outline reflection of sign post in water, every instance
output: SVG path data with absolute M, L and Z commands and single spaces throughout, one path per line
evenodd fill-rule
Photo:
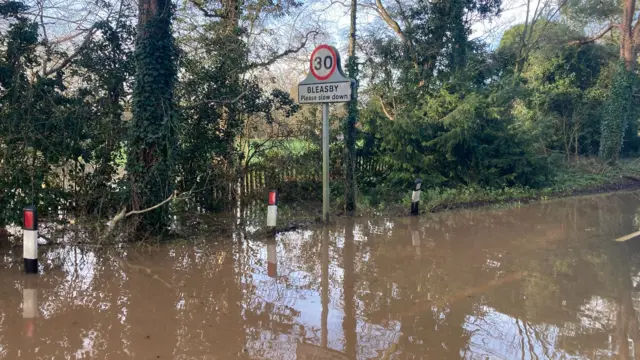
M 351 358 L 342 353 L 334 350 L 310 344 L 304 343 L 297 343 L 296 354 L 296 359 L 299 360 L 325 360 L 323 359 L 330 360 L 328 359 L 337 360 L 346 360 Z
M 327 227 L 324 227 L 322 233 L 321 253 L 322 258 L 321 271 L 321 303 L 322 307 L 321 320 L 321 346 L 327 349 L 328 341 L 328 315 L 329 307 L 328 309 L 329 301 L 329 232 Z
M 304 343 L 297 343 L 296 356 L 296 360 L 310 360 L 335 359 L 339 360 L 350 359 L 345 354 L 328 348 L 328 327 L 329 295 L 329 232 L 327 226 L 322 230 L 321 255 L 321 302 L 322 306 L 321 323 L 321 335 L 320 346 Z
M 306 79 L 299 83 L 298 88 L 298 102 L 304 104 L 323 103 L 323 129 L 322 134 L 323 142 L 323 210 L 322 215 L 323 221 L 328 222 L 329 216 L 329 103 L 344 102 L 350 101 L 352 97 L 352 91 L 355 81 L 346 77 L 342 71 L 340 57 L 338 51 L 334 47 L 327 45 L 320 45 L 312 52 L 310 62 L 310 72 Z

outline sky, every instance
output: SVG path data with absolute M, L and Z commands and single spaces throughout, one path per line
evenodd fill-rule
M 346 60 L 346 54 L 348 42 L 348 34 L 350 22 L 349 8 L 341 3 L 331 0 L 332 5 L 328 5 L 328 1 L 319 1 L 309 3 L 306 13 L 317 17 L 313 20 L 318 22 L 327 34 L 316 39 L 313 45 L 304 50 L 293 59 L 277 64 L 271 68 L 272 73 L 278 73 L 282 77 L 279 82 L 281 87 L 291 86 L 297 82 L 297 78 L 303 79 L 308 67 L 307 58 L 314 47 L 323 43 L 327 43 L 336 47 L 342 55 L 343 64 Z M 503 0 L 503 9 L 500 15 L 491 19 L 473 24 L 472 29 L 472 38 L 481 39 L 493 48 L 497 47 L 505 30 L 515 24 L 524 22 L 526 14 L 526 0 Z M 358 8 L 358 23 L 359 31 L 369 26 L 382 21 L 372 9 Z M 391 0 L 382 0 L 386 5 Z M 311 21 L 311 15 L 307 20 Z M 387 29 L 385 24 L 383 28 Z
M 502 11 L 500 15 L 491 19 L 475 23 L 472 27 L 472 38 L 481 38 L 492 46 L 497 46 L 504 31 L 515 24 L 524 22 L 526 15 L 526 0 L 504 0 Z M 332 24 L 327 28 L 334 28 L 330 32 L 334 45 L 341 49 L 346 49 L 348 41 L 348 33 L 350 21 L 348 9 L 339 4 L 335 4 L 327 9 L 325 17 L 329 19 L 333 19 Z M 366 9 L 359 9 L 358 20 L 358 25 L 362 27 L 379 20 L 378 16 L 371 11 L 366 11 Z M 315 7 L 324 9 L 327 5 L 319 4 Z M 383 0 L 383 3 L 390 3 L 390 0 Z M 532 5 L 537 4 L 533 0 Z

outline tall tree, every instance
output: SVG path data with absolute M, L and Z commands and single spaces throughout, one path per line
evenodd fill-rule
M 357 81 L 359 73 L 357 58 L 355 53 L 356 45 L 357 0 L 351 0 L 349 42 L 347 68 L 348 76 L 356 81 L 353 91 L 353 95 L 352 99 L 347 105 L 347 109 L 348 113 L 344 123 L 344 138 L 345 142 L 344 151 L 345 193 L 345 211 L 350 214 L 354 212 L 356 208 L 356 192 L 355 167 L 355 159 L 356 151 L 355 146 L 356 130 L 355 126 L 358 116 L 358 86 Z
M 392 7 L 386 7 L 381 0 L 376 0 L 374 8 L 389 29 L 389 34 L 378 30 L 370 36 L 370 48 L 365 50 L 367 54 L 368 70 L 368 94 L 374 99 L 379 101 L 382 111 L 389 120 L 393 120 L 397 114 L 410 108 L 419 102 L 423 96 L 439 91 L 443 83 L 450 82 L 452 76 L 457 70 L 464 69 L 477 43 L 470 39 L 472 19 L 484 19 L 499 13 L 502 0 L 449 0 L 433 3 L 426 1 L 409 2 L 399 1 Z
M 623 65 L 616 69 L 611 85 L 611 89 L 605 103 L 601 131 L 600 156 L 609 163 L 616 163 L 620 155 L 624 142 L 625 132 L 631 122 L 637 120 L 634 109 L 633 88 L 638 52 L 640 48 L 640 19 L 638 15 L 636 0 L 625 0 L 621 1 L 611 0 L 607 1 L 581 0 L 571 0 L 565 12 L 569 20 L 582 25 L 607 24 L 601 30 L 590 37 L 572 42 L 579 45 L 594 42 L 615 31 L 619 32 L 618 37 L 620 60 Z M 635 129 L 636 125 L 630 128 Z
M 138 33 L 135 54 L 136 67 L 135 82 L 133 93 L 133 120 L 130 128 L 127 167 L 130 187 L 131 205 L 134 210 L 146 209 L 162 202 L 174 192 L 174 181 L 173 177 L 175 150 L 177 141 L 173 101 L 173 91 L 177 73 L 176 64 L 176 52 L 171 27 L 174 10 L 170 0 L 140 0 L 139 5 Z M 168 223 L 168 209 L 166 205 L 144 213 L 137 227 L 137 231 L 161 231 Z

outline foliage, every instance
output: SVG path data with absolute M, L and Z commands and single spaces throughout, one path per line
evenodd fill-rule
M 37 206 L 41 216 L 57 216 L 59 211 L 73 211 L 79 214 L 107 212 L 114 203 L 120 201 L 111 186 L 116 173 L 112 155 L 121 147 L 124 125 L 121 119 L 123 98 L 127 96 L 125 83 L 129 80 L 131 63 L 129 49 L 132 44 L 132 28 L 125 23 L 128 9 L 124 9 L 120 21 L 96 23 L 96 38 L 87 44 L 86 52 L 71 62 L 65 71 L 59 71 L 52 77 L 45 77 L 36 71 L 45 65 L 38 56 L 41 44 L 37 25 L 19 14 L 28 9 L 19 2 L 9 2 L 2 5 L 0 14 L 11 23 L 0 35 L 3 50 L 0 61 L 0 148 L 2 152 L 0 164 L 0 189 L 3 195 L 0 199 L 0 225 L 18 222 L 23 207 L 31 203 Z M 78 79 L 71 88 L 69 79 Z
M 521 86 L 522 92 L 517 98 L 514 109 L 518 125 L 522 131 L 533 135 L 538 150 L 544 153 L 561 152 L 567 156 L 594 155 L 598 152 L 600 137 L 601 109 L 608 75 L 607 65 L 615 56 L 608 48 L 598 45 L 586 45 L 581 47 L 571 46 L 558 49 L 553 55 L 533 53 L 522 74 L 525 83 Z
M 388 126 L 382 144 L 387 162 L 391 167 L 391 181 L 408 185 L 418 177 L 426 181 L 426 186 L 453 186 L 477 184 L 481 186 L 493 186 L 497 187 L 518 185 L 533 186 L 539 185 L 546 173 L 543 165 L 532 151 L 525 138 L 511 130 L 512 120 L 506 116 L 488 99 L 476 94 L 471 94 L 463 98 L 444 91 L 441 96 L 425 101 L 426 105 L 417 109 L 406 117 L 399 118 Z M 423 120 L 419 122 L 414 120 L 423 114 Z
M 473 63 L 475 54 L 483 49 L 483 44 L 469 40 L 471 32 L 471 18 L 482 19 L 499 13 L 501 4 L 499 0 L 448 0 L 435 3 L 421 2 L 407 4 L 406 8 L 401 8 L 398 15 L 406 25 L 402 32 L 402 39 L 391 38 L 376 34 L 372 35 L 370 51 L 372 52 L 370 66 L 362 72 L 370 84 L 366 92 L 383 105 L 388 103 L 389 112 L 395 112 L 411 106 L 423 96 L 439 92 L 440 86 L 451 79 L 452 75 Z
M 433 212 L 457 208 L 472 207 L 495 204 L 504 204 L 534 201 L 585 193 L 596 193 L 626 186 L 634 180 L 624 181 L 624 176 L 636 177 L 640 176 L 640 163 L 636 161 L 621 160 L 618 166 L 613 167 L 601 162 L 596 158 L 589 158 L 580 160 L 565 162 L 560 161 L 554 163 L 556 170 L 550 178 L 548 186 L 536 189 L 524 186 L 494 187 L 485 187 L 474 184 L 451 187 L 439 187 L 425 188 L 422 193 L 420 206 L 423 212 Z M 365 190 L 360 199 L 360 206 L 363 211 L 381 211 L 406 214 L 411 200 L 411 191 L 406 187 L 402 188 L 394 187 L 384 184 L 380 184 Z
M 86 86 L 80 91 L 85 100 L 84 107 L 88 103 L 93 104 L 95 111 L 83 122 L 87 133 L 91 135 L 91 141 L 84 142 L 85 148 L 81 155 L 80 170 L 71 177 L 71 181 L 77 184 L 77 190 L 81 193 L 75 196 L 80 209 L 86 209 L 85 213 L 99 215 L 104 209 L 122 203 L 128 195 L 121 191 L 114 191 L 114 179 L 125 163 L 118 160 L 125 152 L 125 140 L 127 136 L 127 124 L 123 118 L 125 109 L 125 101 L 130 95 L 129 89 L 134 73 L 134 61 L 133 46 L 135 42 L 135 29 L 131 22 L 134 16 L 134 10 L 128 7 L 122 9 L 121 15 L 114 23 L 102 22 L 96 25 L 101 34 L 88 44 L 87 49 L 74 62 L 74 66 L 69 69 L 70 76 L 80 79 Z
M 210 0 L 183 2 L 178 10 L 167 0 L 143 0 L 136 30 L 136 10 L 126 3 L 99 2 L 109 16 L 91 25 L 90 35 L 75 51 L 52 43 L 23 3 L 11 1 L 0 4 L 0 14 L 7 25 L 0 30 L 0 225 L 18 222 L 21 207 L 34 202 L 42 214 L 52 218 L 62 211 L 84 216 L 110 216 L 124 206 L 135 211 L 157 205 L 176 191 L 189 198 L 182 210 L 213 211 L 245 194 L 236 190 L 246 174 L 258 173 L 284 192 L 281 199 L 313 201 L 319 198 L 321 145 L 319 106 L 298 106 L 275 73 L 285 71 L 275 64 L 297 51 L 265 40 L 278 32 L 268 27 L 302 5 L 294 1 L 279 2 Z M 416 178 L 422 178 L 429 207 L 447 206 L 452 203 L 526 198 L 568 192 L 612 180 L 609 173 L 623 170 L 612 168 L 591 174 L 559 165 L 598 155 L 611 166 L 622 156 L 637 154 L 640 147 L 635 91 L 637 76 L 619 64 L 620 45 L 614 36 L 587 42 L 584 28 L 619 20 L 619 4 L 570 0 L 559 17 L 537 9 L 538 19 L 511 27 L 503 35 L 497 49 L 472 36 L 473 20 L 486 19 L 500 13 L 500 0 L 447 0 L 435 3 L 398 1 L 383 8 L 379 2 L 374 5 L 383 19 L 359 26 L 357 53 L 347 59 L 348 76 L 358 79 L 358 99 L 332 110 L 331 145 L 332 202 L 352 211 L 355 204 L 375 207 L 406 194 Z M 136 231 L 167 230 L 172 209 L 166 206 L 143 214 Z M 299 50 L 310 46 L 313 39 L 308 35 Z
M 603 109 L 603 115 L 601 132 L 600 153 L 601 158 L 610 163 L 616 163 L 622 148 L 624 135 L 628 125 L 632 121 L 637 121 L 635 114 L 635 101 L 633 97 L 633 89 L 636 78 L 635 74 L 629 72 L 622 62 L 616 70 L 612 79 L 612 85 Z

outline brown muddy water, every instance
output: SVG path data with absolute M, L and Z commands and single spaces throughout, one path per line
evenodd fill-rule
M 151 247 L 125 247 L 97 251 L 90 248 L 41 248 L 41 273 L 35 282 L 21 274 L 21 249 L 7 249 L 0 256 L 0 359 L 631 359 L 640 357 L 640 324 L 640 238 L 617 244 L 612 239 L 640 229 L 640 193 L 620 193 L 562 200 L 507 209 L 461 211 L 410 218 L 374 218 L 340 219 L 334 225 L 281 234 L 275 239 L 254 238 L 240 228 L 229 238 L 203 236 L 196 244 L 175 243 Z

